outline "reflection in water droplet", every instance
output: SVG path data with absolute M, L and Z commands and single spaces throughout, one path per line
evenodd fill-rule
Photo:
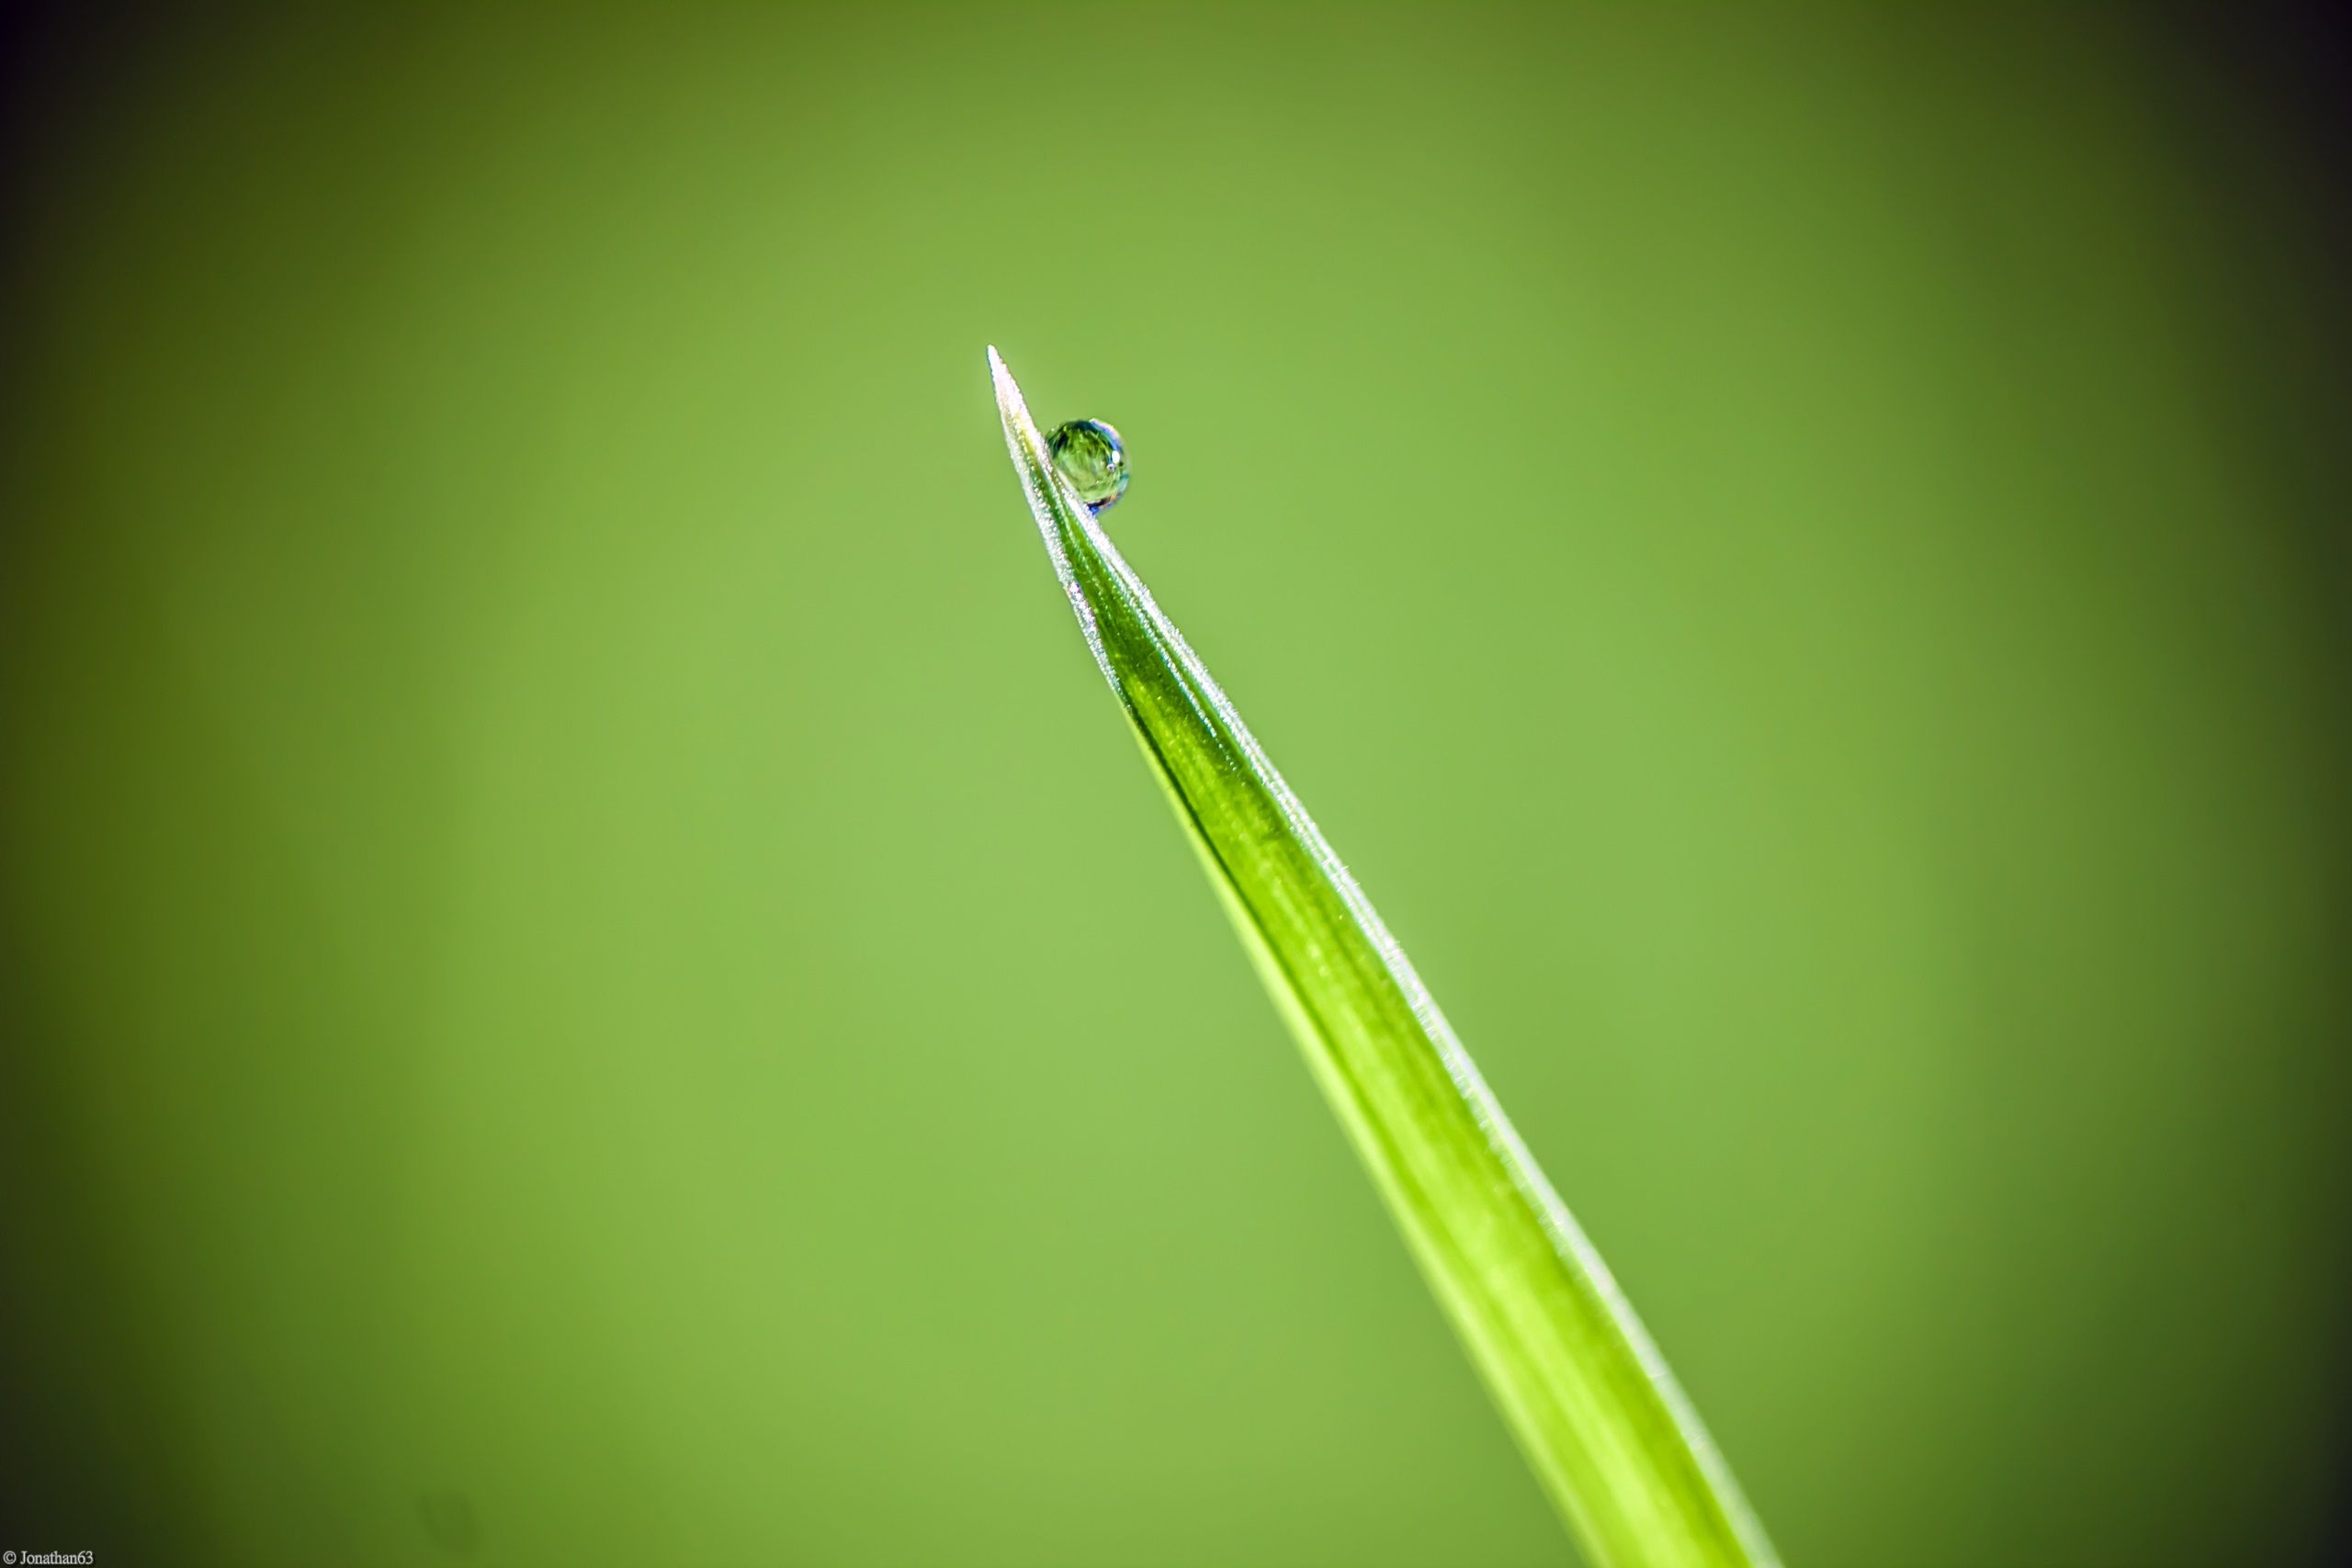
M 1057 469 L 1068 479 L 1092 511 L 1098 514 L 1120 500 L 1129 481 L 1127 459 L 1118 433 L 1104 421 L 1087 419 L 1058 425 L 1047 437 L 1048 451 Z

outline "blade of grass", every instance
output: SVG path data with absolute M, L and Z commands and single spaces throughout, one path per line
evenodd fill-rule
M 1776 1556 L 1697 1418 L 1599 1257 L 1556 1196 L 1393 938 L 1206 670 L 1052 461 L 1012 378 L 992 347 L 988 354 L 1010 453 L 1046 547 L 1085 637 L 1272 996 L 1541 1482 L 1591 1562 L 1603 1566 L 1770 1564 Z

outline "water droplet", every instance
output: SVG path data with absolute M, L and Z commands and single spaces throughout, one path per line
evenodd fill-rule
M 1047 437 L 1048 451 L 1056 466 L 1094 513 L 1099 514 L 1122 498 L 1130 479 L 1126 457 L 1117 431 L 1104 421 L 1087 419 L 1060 424 Z

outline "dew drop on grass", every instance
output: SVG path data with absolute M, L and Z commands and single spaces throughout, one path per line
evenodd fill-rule
M 1088 419 L 1063 423 L 1052 431 L 1047 438 L 1048 451 L 1057 469 L 1067 478 L 1093 512 L 1099 514 L 1122 498 L 1129 480 L 1127 459 L 1119 434 L 1107 422 Z

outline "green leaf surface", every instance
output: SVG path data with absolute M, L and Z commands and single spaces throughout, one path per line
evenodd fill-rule
M 992 348 L 989 355 L 1011 457 L 1053 563 L 1087 641 L 1277 1006 L 1544 1488 L 1590 1560 L 1599 1565 L 1764 1564 L 1778 1560 L 1703 1429 L 1603 1264 L 1543 1174 L 1391 935 L 1219 687 L 1052 460 L 1009 371 Z

